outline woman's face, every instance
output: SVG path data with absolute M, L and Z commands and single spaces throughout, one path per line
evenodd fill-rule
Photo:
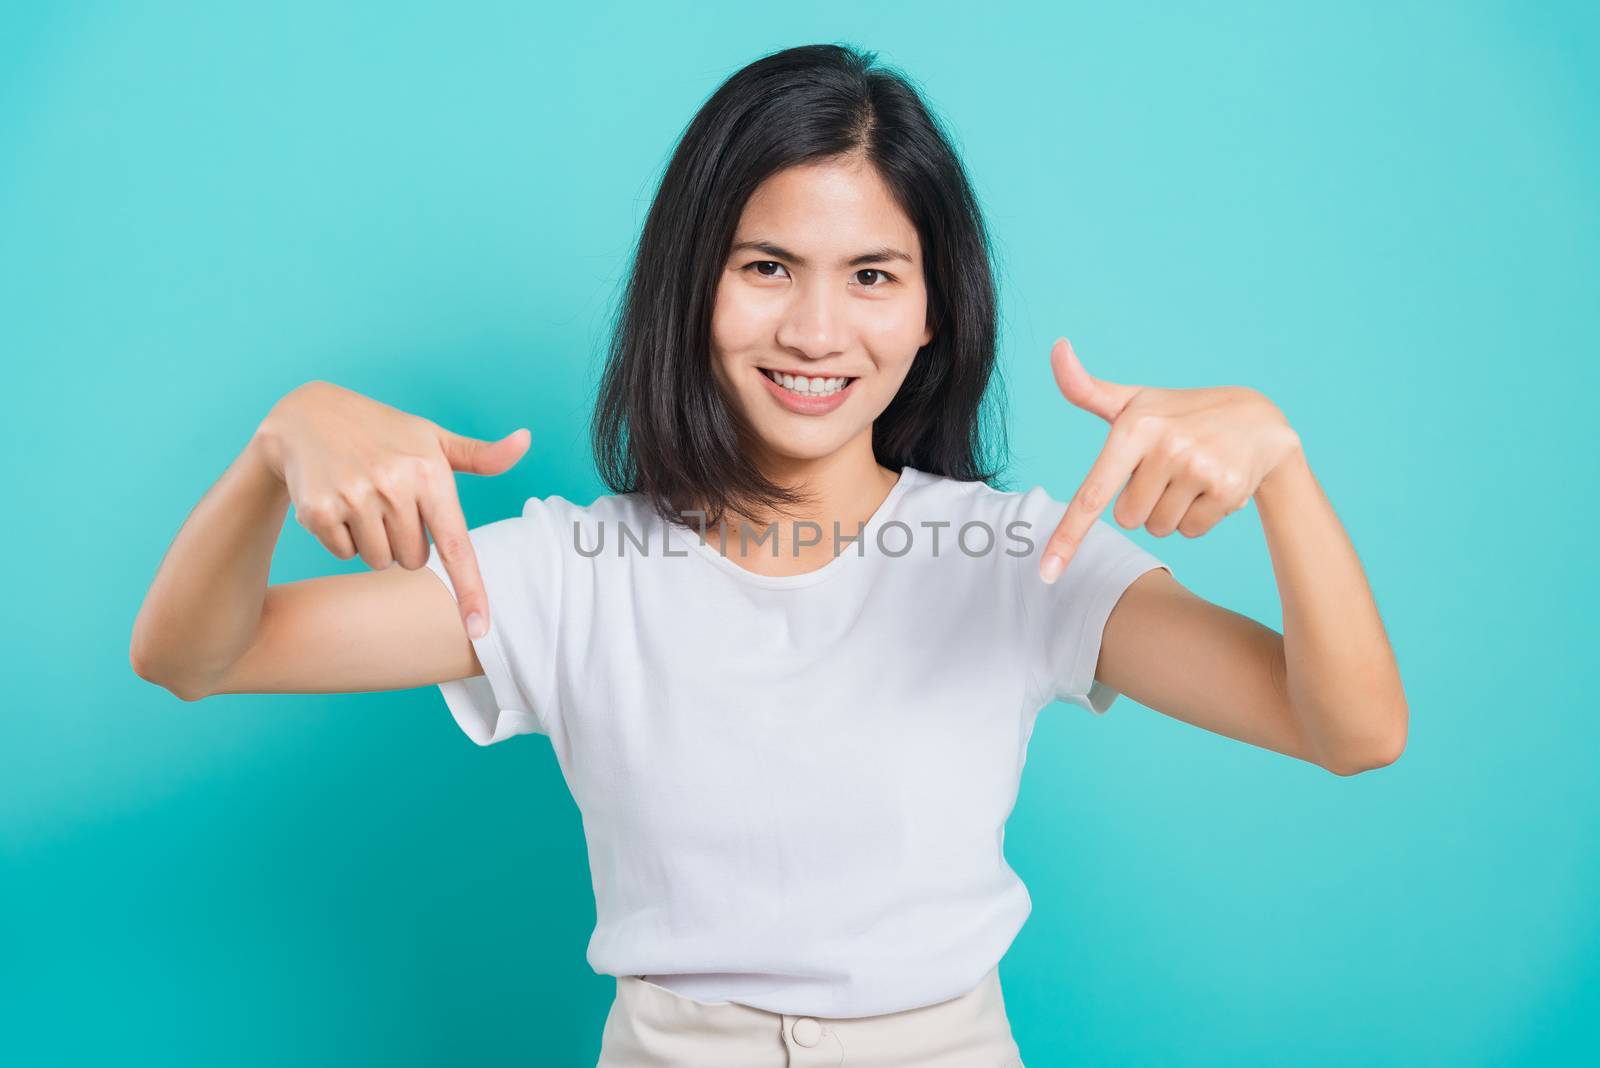
M 810 460 L 827 456 L 866 432 L 896 395 L 918 351 L 932 339 L 918 232 L 871 165 L 855 157 L 784 169 L 761 183 L 744 208 L 719 282 L 712 319 L 712 365 L 726 396 L 744 411 L 769 459 Z M 772 380 L 768 371 L 805 377 L 799 393 Z

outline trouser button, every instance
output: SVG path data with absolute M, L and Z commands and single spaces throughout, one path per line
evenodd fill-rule
M 793 1022 L 791 1029 L 792 1037 L 797 1044 L 806 1047 L 814 1047 L 821 1038 L 822 1028 L 818 1021 L 809 1017 L 802 1017 Z

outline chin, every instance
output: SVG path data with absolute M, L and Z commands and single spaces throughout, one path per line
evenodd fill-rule
M 813 461 L 825 458 L 836 452 L 845 445 L 849 437 L 835 439 L 835 435 L 829 435 L 825 440 L 808 436 L 798 437 L 794 435 L 775 436 L 765 432 L 758 432 L 761 447 L 768 455 L 791 461 Z

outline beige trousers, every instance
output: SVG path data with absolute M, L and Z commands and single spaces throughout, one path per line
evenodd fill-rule
M 854 1018 L 813 1017 L 778 1013 L 733 1002 L 700 1002 L 636 976 L 617 977 L 615 997 L 605 1024 L 598 1068 L 930 1068 L 1025 1068 L 1006 1013 L 996 965 L 972 991 L 943 1002 L 887 1014 Z

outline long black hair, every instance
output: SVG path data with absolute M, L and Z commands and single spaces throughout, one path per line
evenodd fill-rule
M 987 467 L 984 404 L 992 404 L 995 427 L 1003 430 L 996 358 L 997 302 L 989 237 L 962 164 L 947 135 L 905 75 L 876 65 L 876 54 L 840 45 L 807 45 L 768 54 L 734 73 L 702 105 L 679 139 L 644 222 L 611 340 L 590 434 L 601 477 L 615 493 L 644 493 L 660 516 L 681 524 L 683 508 L 702 508 L 713 526 L 728 509 L 750 517 L 769 509 L 785 511 L 806 498 L 764 478 L 745 447 L 752 429 L 717 386 L 711 365 L 711 320 L 717 286 L 743 208 L 761 181 L 790 166 L 859 154 L 875 167 L 921 239 L 932 341 L 918 353 L 897 395 L 874 423 L 871 440 L 878 463 L 897 471 L 905 466 L 962 480 L 992 480 L 998 472 Z

